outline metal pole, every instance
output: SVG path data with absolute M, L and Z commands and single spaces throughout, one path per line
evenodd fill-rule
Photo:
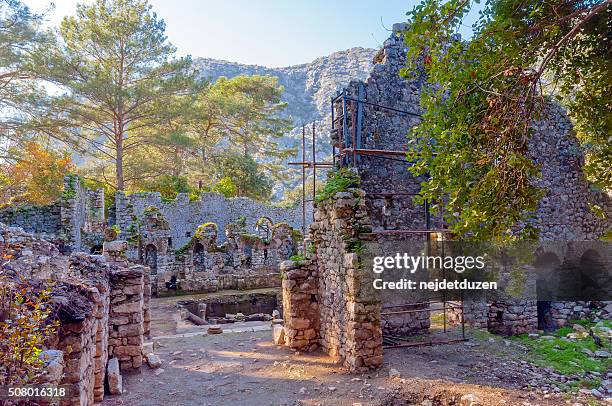
M 342 119 L 343 122 L 342 127 L 342 148 L 340 152 L 341 154 L 343 153 L 343 149 L 347 148 L 348 141 L 347 126 L 347 108 L 346 97 L 345 93 L 343 94 L 342 103 L 343 116 Z M 341 166 L 345 164 L 345 158 L 346 157 L 342 156 L 341 162 Z
M 304 237 L 306 229 L 305 227 L 306 215 L 306 210 L 305 205 L 306 197 L 305 192 L 306 194 L 305 183 L 305 172 L 306 168 L 305 165 L 302 165 L 302 233 Z M 306 162 L 305 151 L 305 127 L 303 124 L 302 133 L 302 162 Z
M 353 148 L 352 157 L 352 164 L 355 168 L 356 164 L 356 156 L 357 158 L 356 149 L 356 114 L 355 102 L 353 101 L 352 100 L 350 104 L 351 108 L 351 134 L 352 139 L 351 142 L 351 147 Z
M 317 167 L 316 152 L 316 132 L 315 123 L 313 120 L 312 127 L 312 146 L 313 178 L 312 200 L 314 201 L 316 197 L 316 177 L 317 173 L 316 169 Z M 314 203 L 312 212 L 313 220 L 314 222 Z
M 335 128 L 335 114 L 334 99 L 332 96 L 331 101 L 331 117 L 332 125 L 331 123 L 332 133 Z M 335 166 L 335 161 L 336 149 L 334 144 L 332 140 L 332 160 L 334 168 Z

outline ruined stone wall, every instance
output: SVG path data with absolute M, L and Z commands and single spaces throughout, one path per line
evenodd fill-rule
M 612 205 L 609 196 L 594 190 L 585 178 L 582 168 L 584 160 L 570 121 L 562 107 L 552 102 L 547 106 L 547 115 L 533 126 L 535 131 L 529 142 L 529 155 L 542 167 L 542 177 L 534 181 L 545 190 L 546 194 L 539 205 L 532 223 L 541 230 L 540 239 L 545 240 L 572 241 L 597 239 L 612 226 Z M 411 82 L 400 76 L 400 71 L 405 65 L 406 48 L 398 32 L 406 28 L 403 24 L 394 25 L 394 32 L 374 58 L 375 65 L 366 81 L 352 81 L 342 94 L 348 97 L 345 103 L 335 103 L 336 131 L 332 132 L 332 144 L 339 150 L 352 147 L 381 150 L 404 151 L 408 149 L 408 136 L 410 128 L 419 123 L 419 92 L 425 81 L 420 78 Z M 369 155 L 354 155 L 349 151 L 341 161 L 341 165 L 355 167 L 360 177 L 365 196 L 367 211 L 375 231 L 392 230 L 424 230 L 427 224 L 424 207 L 415 206 L 413 200 L 422 179 L 415 179 L 409 172 L 407 164 L 400 155 L 375 156 Z M 534 322 L 535 303 L 527 304 L 520 315 L 510 310 L 520 308 L 523 304 L 499 301 L 485 303 L 469 302 L 465 308 L 475 313 L 465 318 L 478 326 L 490 326 L 495 330 L 520 331 Z M 405 334 L 429 327 L 428 318 L 405 315 L 383 321 L 383 331 L 395 334 Z M 378 242 L 388 251 L 399 241 L 425 241 L 425 234 L 384 234 L 378 236 Z M 607 220 L 596 216 L 589 208 L 590 203 L 598 205 L 608 214 Z M 430 225 L 432 229 L 445 228 L 441 218 L 431 218 Z M 392 310 L 396 303 L 383 295 L 383 308 Z M 409 303 L 420 302 L 409 292 L 405 292 L 404 302 Z M 498 314 L 503 314 L 502 321 L 497 319 Z M 369 104 L 361 103 L 355 100 L 364 100 Z M 562 319 L 558 311 L 555 317 Z
M 319 344 L 328 354 L 343 360 L 346 367 L 354 372 L 379 367 L 382 363 L 382 337 L 380 316 L 381 306 L 380 299 L 372 286 L 372 273 L 364 268 L 359 253 L 361 249 L 361 234 L 371 231 L 371 224 L 366 211 L 363 190 L 353 189 L 345 192 L 338 192 L 328 200 L 317 204 L 314 221 L 309 228 L 309 243 L 312 247 L 306 261 L 301 264 L 284 265 L 283 282 L 283 305 L 289 345 L 295 348 L 312 348 L 314 340 L 319 336 Z
M 171 237 L 171 226 L 160 210 L 151 205 L 143 211 L 143 217 L 119 236 L 127 241 L 127 256 L 132 260 L 141 262 L 150 267 L 151 271 L 152 294 L 169 294 L 181 292 L 210 292 L 227 289 L 250 289 L 280 286 L 279 263 L 297 253 L 298 233 L 286 223 L 273 224 L 269 218 L 258 219 L 257 234 L 247 232 L 245 223 L 227 225 L 225 231 L 225 242 L 219 245 L 219 232 L 217 223 L 208 222 L 198 225 L 187 242 L 181 247 L 174 249 L 170 247 L 168 241 Z
M 144 279 L 145 269 L 141 264 L 121 269 L 111 274 L 112 289 L 111 294 L 111 303 L 109 321 L 109 343 L 108 348 L 109 356 L 118 358 L 121 372 L 139 372 L 142 365 L 142 345 L 144 341 L 145 330 L 144 319 L 145 312 L 144 303 Z
M 612 201 L 605 193 L 595 191 L 586 179 L 582 169 L 584 157 L 570 120 L 564 108 L 552 101 L 547 105 L 545 117 L 533 125 L 535 131 L 529 142 L 529 155 L 542 169 L 542 177 L 534 182 L 547 192 L 539 205 L 533 222 L 541 231 L 541 240 L 574 241 L 597 239 L 612 226 L 612 215 L 604 220 L 591 211 L 588 204 L 598 204 L 607 214 L 612 214 Z M 346 118 L 347 146 L 351 145 L 354 131 L 358 148 L 404 151 L 408 149 L 409 129 L 420 122 L 419 92 L 424 82 L 420 79 L 410 81 L 400 77 L 400 69 L 405 68 L 406 50 L 402 37 L 394 32 L 375 57 L 375 64 L 369 77 L 363 82 L 352 81 L 345 90 L 347 96 L 409 113 L 396 112 L 372 105 L 348 101 Z M 390 193 L 418 193 L 421 179 L 415 179 L 408 171 L 408 164 L 378 157 L 359 156 L 356 163 L 368 201 L 368 210 L 375 229 L 424 228 L 425 222 L 422 208 L 413 206 L 411 196 L 396 196 L 392 198 L 384 195 Z M 343 144 L 343 128 L 332 134 L 332 142 L 339 149 Z M 355 122 L 357 129 L 353 130 L 353 121 L 357 121 L 359 108 L 362 112 L 361 123 Z M 395 24 L 394 31 L 405 29 L 405 24 Z M 336 116 L 342 114 L 341 105 L 337 103 Z M 443 224 L 437 219 L 433 219 L 432 227 Z M 346 163 L 352 164 L 353 157 L 349 156 Z
M 190 201 L 188 194 L 179 194 L 175 200 L 169 201 L 163 201 L 159 193 L 138 193 L 127 196 L 121 192 L 116 194 L 116 223 L 123 230 L 127 230 L 133 222 L 142 218 L 146 208 L 155 207 L 161 212 L 170 225 L 171 248 L 178 249 L 187 243 L 201 224 L 208 222 L 213 222 L 217 224 L 220 230 L 224 230 L 228 224 L 238 222 L 243 216 L 246 220 L 247 232 L 254 233 L 257 220 L 263 217 L 271 219 L 273 223 L 285 222 L 295 229 L 301 229 L 302 221 L 302 207 L 290 208 L 274 207 L 243 197 L 229 199 L 219 194 L 211 193 L 203 194 L 199 200 Z M 312 209 L 308 208 L 306 218 L 308 222 L 312 217 Z M 220 234 L 219 238 L 221 242 L 225 241 L 225 236 Z
M 102 244 L 102 231 L 105 222 L 104 213 L 104 189 L 93 191 L 86 188 L 77 176 L 69 175 L 64 179 L 64 190 L 60 199 L 56 202 L 47 206 L 21 205 L 13 206 L 0 210 L 0 222 L 10 226 L 20 227 L 28 232 L 37 234 L 59 245 L 62 251 L 69 252 L 90 251 L 92 247 Z
M 50 341 L 46 353 L 53 354 L 53 359 L 46 362 L 50 375 L 42 377 L 42 382 L 57 383 L 70 387 L 69 397 L 62 400 L 61 405 L 72 405 L 87 406 L 102 401 L 104 394 L 107 363 L 112 356 L 119 358 L 125 371 L 139 370 L 142 363 L 141 349 L 146 328 L 145 324 L 148 300 L 144 277 L 150 271 L 141 265 L 131 266 L 122 255 L 122 250 L 107 250 L 106 256 L 75 253 L 68 256 L 61 253 L 56 245 L 25 232 L 21 228 L 8 227 L 0 223 L 0 255 L 12 259 L 3 264 L 2 271 L 5 276 L 17 280 L 17 276 L 22 277 L 34 286 L 44 286 L 48 281 L 52 281 L 52 302 L 60 323 L 56 336 Z M 113 246 L 124 247 L 125 242 L 115 241 Z M 121 317 L 125 317 L 129 323 L 124 323 Z
M 282 284 L 282 304 L 285 333 L 285 345 L 295 350 L 312 351 L 320 347 L 320 327 L 319 284 L 316 257 L 309 253 L 308 258 L 302 262 L 285 261 L 281 264 Z

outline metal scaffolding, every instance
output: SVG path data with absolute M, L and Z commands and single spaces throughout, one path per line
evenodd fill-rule
M 408 151 L 364 148 L 362 129 L 364 121 L 364 106 L 382 110 L 389 113 L 421 117 L 418 113 L 382 105 L 365 100 L 365 87 L 362 82 L 359 86 L 357 98 L 348 96 L 346 90 L 331 98 L 331 135 L 340 140 L 339 149 L 332 142 L 332 162 L 317 162 L 316 157 L 317 136 L 314 122 L 312 123 L 311 134 L 312 160 L 306 160 L 306 126 L 302 126 L 302 146 L 301 161 L 288 163 L 290 165 L 302 167 L 302 232 L 306 232 L 306 202 L 313 202 L 316 195 L 316 182 L 317 168 L 356 167 L 362 157 L 387 160 L 412 164 L 405 158 Z M 395 348 L 434 345 L 465 341 L 465 322 L 463 312 L 463 297 L 458 301 L 448 301 L 443 292 L 442 297 L 419 303 L 407 303 L 387 307 L 388 311 L 383 307 L 382 318 L 400 314 L 411 314 L 441 311 L 443 315 L 443 332 L 448 333 L 447 311 L 451 309 L 462 309 L 460 338 L 441 340 L 414 340 L 414 336 L 403 337 L 386 334 L 383 338 L 384 348 Z M 433 234 L 447 235 L 451 230 L 431 228 L 430 202 L 426 199 L 423 206 L 425 229 L 404 229 L 374 230 L 362 236 L 385 236 L 422 234 L 426 236 L 427 250 L 430 250 L 431 238 Z M 370 193 L 370 197 L 398 198 L 418 195 L 414 193 L 401 192 Z M 306 168 L 312 169 L 313 179 L 312 200 L 306 197 Z M 336 110 L 341 111 L 338 116 Z

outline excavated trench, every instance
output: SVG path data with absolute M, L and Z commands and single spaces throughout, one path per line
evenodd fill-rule
M 241 313 L 247 316 L 255 314 L 272 314 L 273 311 L 278 308 L 280 301 L 276 292 L 268 292 L 264 293 L 251 293 L 222 295 L 209 298 L 182 300 L 177 302 L 178 305 L 184 307 L 194 314 L 199 314 L 199 304 L 206 304 L 206 318 L 223 318 L 228 314 L 234 314 Z

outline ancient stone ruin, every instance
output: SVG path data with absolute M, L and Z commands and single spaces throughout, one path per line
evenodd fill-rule
M 126 196 L 122 191 L 117 193 L 114 206 L 108 208 L 108 218 L 105 217 L 104 190 L 92 191 L 84 186 L 77 176 L 68 176 L 65 181 L 65 189 L 60 201 L 48 206 L 35 206 L 23 205 L 0 210 L 0 222 L 12 226 L 17 226 L 56 244 L 62 252 L 78 252 L 101 253 L 105 233 L 112 226 L 117 239 L 127 242 L 125 254 L 131 261 L 148 265 L 150 269 L 153 294 L 185 292 L 207 292 L 230 289 L 248 289 L 280 286 L 278 263 L 297 253 L 302 217 L 301 207 L 287 209 L 265 205 L 247 198 L 227 199 L 220 194 L 203 194 L 199 200 L 190 201 L 188 194 L 179 194 L 175 200 L 163 202 L 159 193 L 140 193 Z
M 89 405 L 103 400 L 106 382 L 113 393 L 121 393 L 120 373 L 140 372 L 143 361 L 142 345 L 149 332 L 150 315 L 149 310 L 150 287 L 148 283 L 148 268 L 129 263 L 124 256 L 125 243 L 118 241 L 105 243 L 104 255 L 91 255 L 83 253 L 62 254 L 55 244 L 35 237 L 19 228 L 10 227 L 0 224 L 0 256 L 3 260 L 2 273 L 8 280 L 9 287 L 23 277 L 31 286 L 52 287 L 51 303 L 60 322 L 58 330 L 47 345 L 47 349 L 41 356 L 46 358 L 46 373 L 39 377 L 36 383 L 65 385 L 69 389 L 67 397 L 61 400 L 61 405 Z
M 151 367 L 159 367 L 160 362 L 145 343 L 150 334 L 150 296 L 155 295 L 278 287 L 281 283 L 279 264 L 297 253 L 302 236 L 294 227 L 301 221 L 301 208 L 283 209 L 267 206 L 246 198 L 226 199 L 222 195 L 208 194 L 193 202 L 181 194 L 173 202 L 162 202 L 158 194 L 125 195 L 119 192 L 107 218 L 103 190 L 91 191 L 74 175 L 65 179 L 65 190 L 58 202 L 48 206 L 18 206 L 0 210 L 0 273 L 9 279 L 3 286 L 24 283 L 38 287 L 52 286 L 52 299 L 60 326 L 44 353 L 47 371 L 35 383 L 61 385 L 69 388 L 69 396 L 61 401 L 61 405 L 89 405 L 101 402 L 105 393 L 122 394 L 122 374 L 140 371 L 145 360 Z M 256 300 L 265 316 L 248 314 L 252 319 L 269 320 L 278 302 L 275 294 L 249 299 L 248 309 Z M 221 302 L 211 307 L 210 320 L 225 323 L 226 310 L 232 307 L 229 303 Z M 190 304 L 185 302 L 182 309 L 189 310 Z M 233 295 L 228 300 L 237 301 Z M 202 319 L 207 317 L 204 309 Z
M 399 32 L 406 28 L 399 24 L 376 56 L 371 74 L 364 82 L 354 81 L 332 100 L 333 111 L 331 141 L 338 154 L 337 167 L 347 167 L 360 179 L 360 186 L 337 194 L 317 205 L 307 235 L 308 247 L 303 261 L 283 263 L 283 294 L 286 344 L 292 348 L 307 352 L 319 347 L 331 355 L 340 357 L 351 371 L 381 366 L 383 337 L 407 336 L 429 329 L 431 304 L 428 299 L 408 292 L 397 295 L 379 295 L 371 287 L 371 270 L 364 270 L 363 246 L 381 252 L 396 252 L 398 246 L 423 247 L 429 241 L 446 239 L 443 220 L 430 215 L 427 207 L 415 206 L 413 198 L 419 191 L 421 180 L 410 175 L 405 158 L 409 129 L 420 121 L 419 93 L 424 82 L 403 80 L 399 72 L 405 65 L 405 46 Z M 530 156 L 542 167 L 542 175 L 537 184 L 547 190 L 531 222 L 541 230 L 536 266 L 547 267 L 552 263 L 582 265 L 598 269 L 608 277 L 612 259 L 610 250 L 602 250 L 588 240 L 596 240 L 611 227 L 612 207 L 610 196 L 593 190 L 582 172 L 583 160 L 569 119 L 560 106 L 550 103 L 547 118 L 535 124 L 535 132 L 530 141 Z M 445 316 L 456 322 L 464 318 L 466 323 L 501 334 L 515 334 L 537 330 L 539 320 L 547 316 L 553 318 L 559 327 L 569 320 L 594 313 L 607 303 L 585 302 L 537 302 L 532 294 L 529 299 L 497 297 L 493 299 L 484 297 L 445 309 Z M 607 219 L 597 216 L 589 207 L 592 202 L 606 209 Z M 548 284 L 547 280 L 526 282 L 534 292 Z

